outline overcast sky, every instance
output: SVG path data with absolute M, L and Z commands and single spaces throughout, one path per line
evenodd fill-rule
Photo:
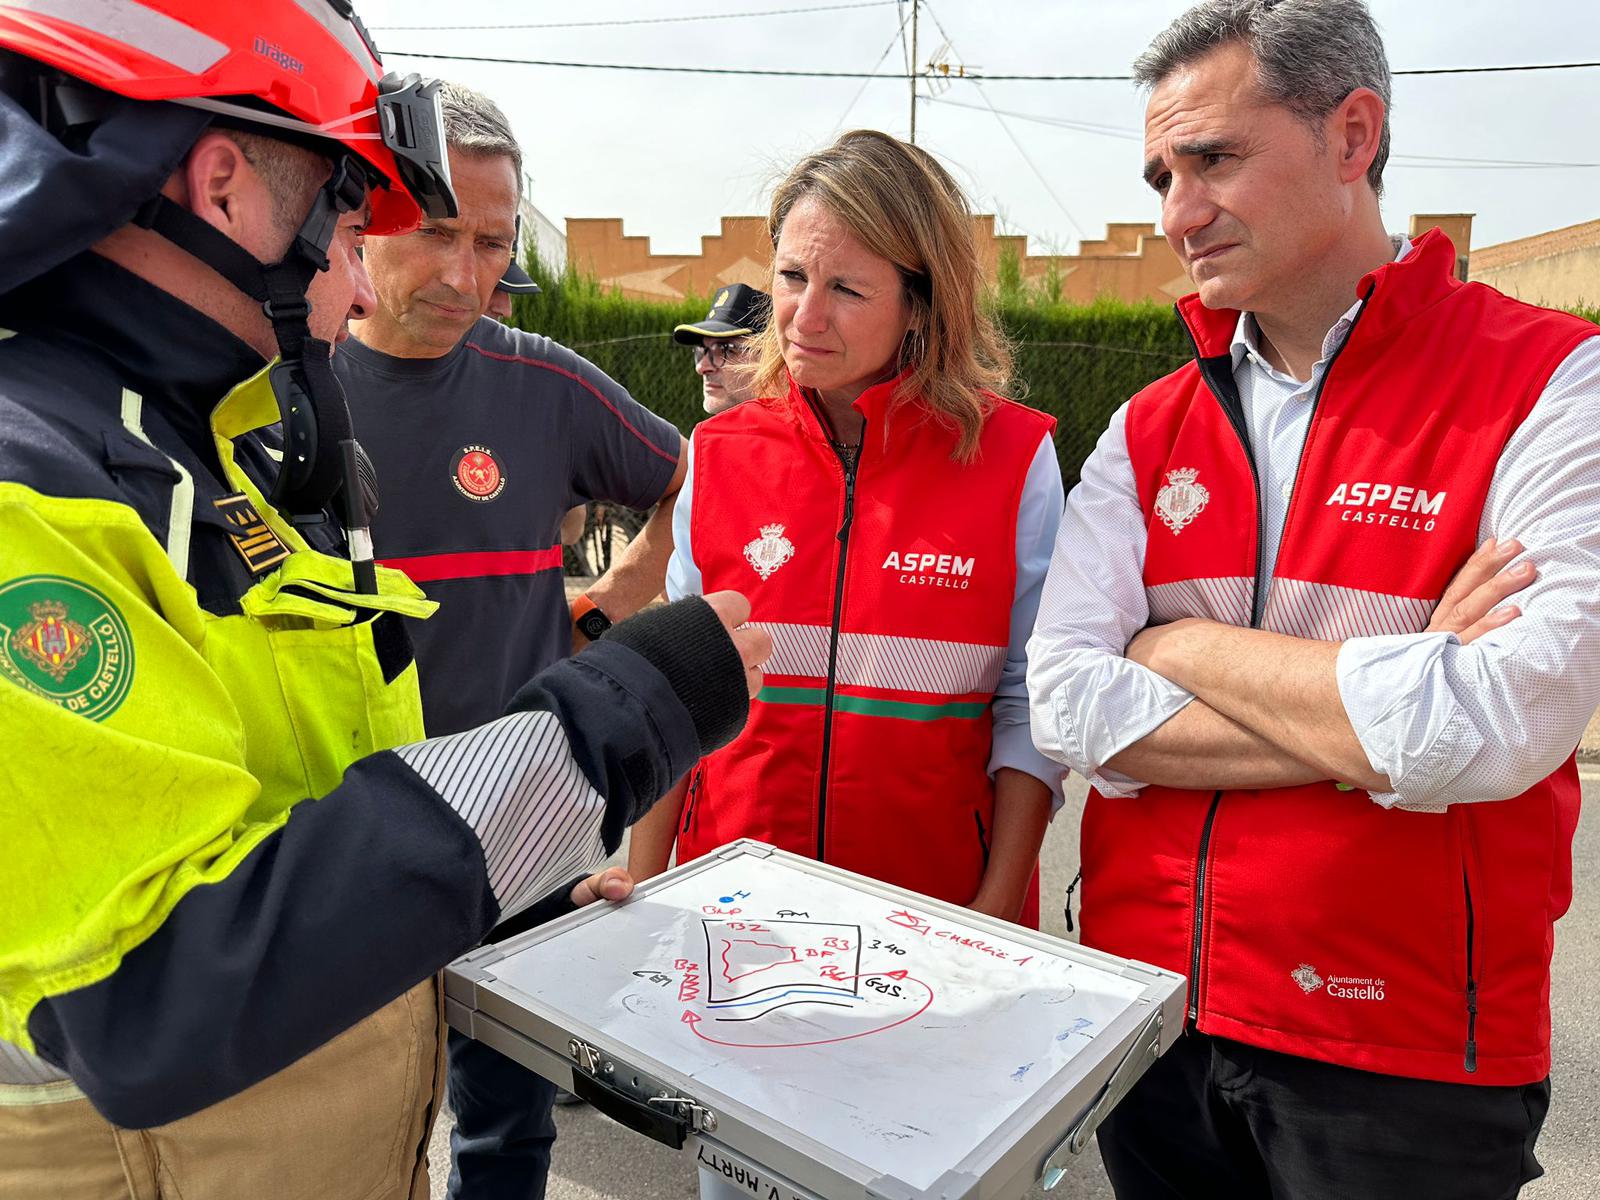
M 903 81 L 749 78 L 582 70 L 407 58 L 401 51 L 592 62 L 860 71 L 904 71 L 897 5 L 720 21 L 542 30 L 400 30 L 401 25 L 591 22 L 719 12 L 719 0 L 449 0 L 358 0 L 388 66 L 453 78 L 487 92 L 504 107 L 525 149 L 536 205 L 559 224 L 566 216 L 623 217 L 627 233 L 649 236 L 657 253 L 695 252 L 723 215 L 762 213 L 773 178 L 800 156 L 849 127 L 876 127 L 905 137 L 909 123 L 909 84 Z M 1109 221 L 1158 221 L 1156 199 L 1139 178 L 1143 100 L 1122 82 L 955 82 L 919 104 L 917 140 L 956 171 L 980 211 L 996 211 L 1010 231 L 1028 234 L 1034 252 L 1070 249 L 1081 237 L 1098 238 Z M 1600 164 L 1600 68 L 1550 72 L 1396 79 L 1393 111 L 1394 154 Z M 1187 6 L 1170 0 L 935 0 L 921 11 L 918 58 L 940 57 L 993 73 L 1123 73 L 1151 36 Z M 1600 60 L 1600 2 L 1588 0 L 1372 0 L 1393 69 Z M 1402 230 L 1411 212 L 1474 212 L 1478 247 L 1600 217 L 1600 168 L 1473 169 L 1402 160 L 1390 162 L 1384 208 L 1391 230 Z M 1007 116 L 1005 128 L 983 104 L 999 110 L 1104 127 L 1114 132 L 1089 132 Z M 747 11 L 802 8 L 851 0 L 736 0 Z

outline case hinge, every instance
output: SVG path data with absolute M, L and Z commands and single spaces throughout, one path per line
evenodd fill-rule
M 1162 1025 L 1162 1011 L 1158 1005 L 1141 1027 L 1124 1055 L 1093 1101 L 1047 1158 L 1040 1176 L 1042 1185 L 1046 1190 L 1054 1188 L 1068 1172 L 1065 1165 L 1069 1158 L 1083 1153 L 1098 1126 L 1159 1056 Z

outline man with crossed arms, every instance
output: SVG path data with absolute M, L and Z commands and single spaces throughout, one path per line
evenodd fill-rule
M 1209 0 L 1178 19 L 1134 65 L 1148 89 L 1144 175 L 1161 199 L 1163 229 L 1199 290 L 1178 304 L 1196 358 L 1118 410 L 1069 498 L 1028 658 L 1034 736 L 1041 749 L 1091 780 L 1082 833 L 1084 942 L 1188 976 L 1187 1032 L 1101 1127 L 1102 1154 L 1119 1198 L 1224 1196 L 1503 1197 L 1542 1172 L 1532 1150 L 1550 1100 L 1549 966 L 1555 919 L 1567 909 L 1579 792 L 1572 752 L 1600 697 L 1600 338 L 1594 325 L 1455 280 L 1456 251 L 1441 233 L 1390 240 L 1377 203 L 1388 149 L 1389 66 L 1369 13 L 1358 0 Z

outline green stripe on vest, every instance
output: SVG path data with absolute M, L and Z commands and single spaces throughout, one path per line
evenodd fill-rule
M 990 703 L 983 701 L 954 701 L 943 703 L 921 703 L 875 698 L 869 698 L 835 694 L 834 711 L 918 721 L 949 719 L 976 719 L 989 711 Z M 825 689 L 801 687 L 769 687 L 761 688 L 756 699 L 769 704 L 805 705 L 821 707 L 824 703 Z

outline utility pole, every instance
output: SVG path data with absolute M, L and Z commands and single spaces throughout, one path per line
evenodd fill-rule
M 916 142 L 917 102 L 917 79 L 920 72 L 917 47 L 919 0 L 912 0 L 913 7 L 911 43 L 911 74 L 910 141 L 913 146 Z

